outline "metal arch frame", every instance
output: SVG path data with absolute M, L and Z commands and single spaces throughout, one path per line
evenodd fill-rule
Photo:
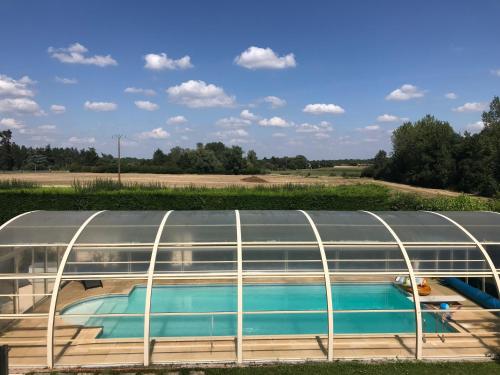
M 48 316 L 47 335 L 47 366 L 52 369 L 54 365 L 54 327 L 56 307 L 58 295 L 64 269 L 69 256 L 79 236 L 88 224 L 98 215 L 106 211 L 104 210 L 92 214 L 79 228 L 69 243 L 62 257 L 54 283 L 51 298 Z
M 170 210 L 163 217 L 158 229 L 152 251 L 148 273 L 145 301 L 144 322 L 144 332 L 143 336 L 144 340 L 144 366 L 150 366 L 150 316 L 151 304 L 152 290 L 153 278 L 157 255 L 160 242 L 164 227 L 168 218 L 173 211 L 174 210 Z
M 237 344 L 237 363 L 240 364 L 243 362 L 243 290 L 242 261 L 243 263 L 242 254 L 242 243 L 241 222 L 240 217 L 239 210 L 235 210 L 236 227 L 237 243 Z
M 399 237 L 395 232 L 389 225 L 388 223 L 375 213 L 368 211 L 360 211 L 370 215 L 377 219 L 390 233 L 392 235 L 401 251 L 407 267 L 408 269 L 414 302 L 414 306 L 416 325 L 416 351 L 415 356 L 417 360 L 422 359 L 423 345 L 423 329 L 421 308 L 419 294 L 413 267 L 405 247 L 403 243 Z
M 325 286 L 327 303 L 328 327 L 328 342 L 327 361 L 333 361 L 333 337 L 334 333 L 333 310 L 333 302 L 331 286 L 330 274 L 327 260 L 324 246 L 321 237 L 313 220 L 308 213 L 302 210 L 297 210 L 305 216 L 309 223 L 315 235 L 320 252 L 323 266 L 323 270 L 325 282 Z
M 458 228 L 474 242 L 481 252 L 492 272 L 495 282 L 497 289 L 498 294 L 500 295 L 500 278 L 494 264 L 489 255 L 481 243 L 464 227 L 457 222 L 445 215 L 444 214 L 432 211 L 424 211 L 441 217 L 447 220 L 453 224 Z
M 19 218 L 32 213 L 37 212 L 40 210 L 35 210 L 33 211 L 25 212 L 12 218 L 6 222 L 4 224 L 0 225 L 0 231 Z

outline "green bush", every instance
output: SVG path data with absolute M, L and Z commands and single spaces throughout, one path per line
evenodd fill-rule
M 174 210 L 275 209 L 291 210 L 295 209 L 316 210 L 494 210 L 500 210 L 498 200 L 489 200 L 467 196 L 426 198 L 411 194 L 396 194 L 387 188 L 377 185 L 364 184 L 336 186 L 337 187 L 292 185 L 272 186 L 259 186 L 254 188 L 230 187 L 219 189 L 197 187 L 167 188 L 157 184 L 145 185 L 119 185 L 100 180 L 100 182 L 77 184 L 70 188 L 50 188 L 14 189 L 0 190 L 0 223 L 25 211 L 38 210 Z

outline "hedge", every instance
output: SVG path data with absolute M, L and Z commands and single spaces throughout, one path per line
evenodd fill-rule
M 196 188 L 178 188 L 150 190 L 146 189 L 126 189 L 110 191 L 88 191 L 71 188 L 41 188 L 0 190 L 0 223 L 23 212 L 35 210 L 200 210 L 249 209 L 270 209 L 340 210 L 496 210 L 500 208 L 497 201 L 467 196 L 430 198 L 411 194 L 395 193 L 387 188 L 376 185 L 360 184 L 348 186 L 328 187 L 320 186 L 304 187 L 239 188 L 233 187 L 218 189 Z

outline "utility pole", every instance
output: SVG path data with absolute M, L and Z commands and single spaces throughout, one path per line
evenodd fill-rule
M 121 139 L 123 138 L 123 134 L 119 134 L 112 137 L 117 139 L 118 161 L 118 182 L 120 186 L 121 184 Z

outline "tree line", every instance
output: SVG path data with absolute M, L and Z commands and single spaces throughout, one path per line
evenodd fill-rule
M 374 158 L 373 164 L 364 171 L 364 175 L 380 179 L 425 187 L 449 189 L 486 196 L 494 196 L 500 194 L 500 101 L 499 97 L 494 97 L 489 106 L 489 110 L 482 113 L 483 130 L 475 134 L 467 132 L 460 134 L 455 131 L 449 123 L 428 115 L 417 121 L 404 123 L 393 132 L 392 139 L 393 150 L 389 156 L 385 150 L 380 150 Z
M 198 143 L 194 149 L 188 148 L 174 147 L 167 153 L 157 148 L 150 159 L 129 157 L 121 158 L 121 172 L 160 173 L 191 173 L 208 174 L 212 173 L 231 174 L 255 174 L 288 169 L 294 170 L 320 167 L 335 164 L 335 161 L 309 161 L 305 156 L 258 158 L 255 150 L 249 150 L 246 154 L 240 146 L 227 146 L 221 142 L 213 142 L 205 144 Z M 16 144 L 13 140 L 11 130 L 0 131 L 0 170 L 6 171 L 27 170 L 65 170 L 75 172 L 117 172 L 118 160 L 112 155 L 103 153 L 99 155 L 94 148 L 83 149 L 54 147 L 48 145 L 44 147 L 28 147 Z

